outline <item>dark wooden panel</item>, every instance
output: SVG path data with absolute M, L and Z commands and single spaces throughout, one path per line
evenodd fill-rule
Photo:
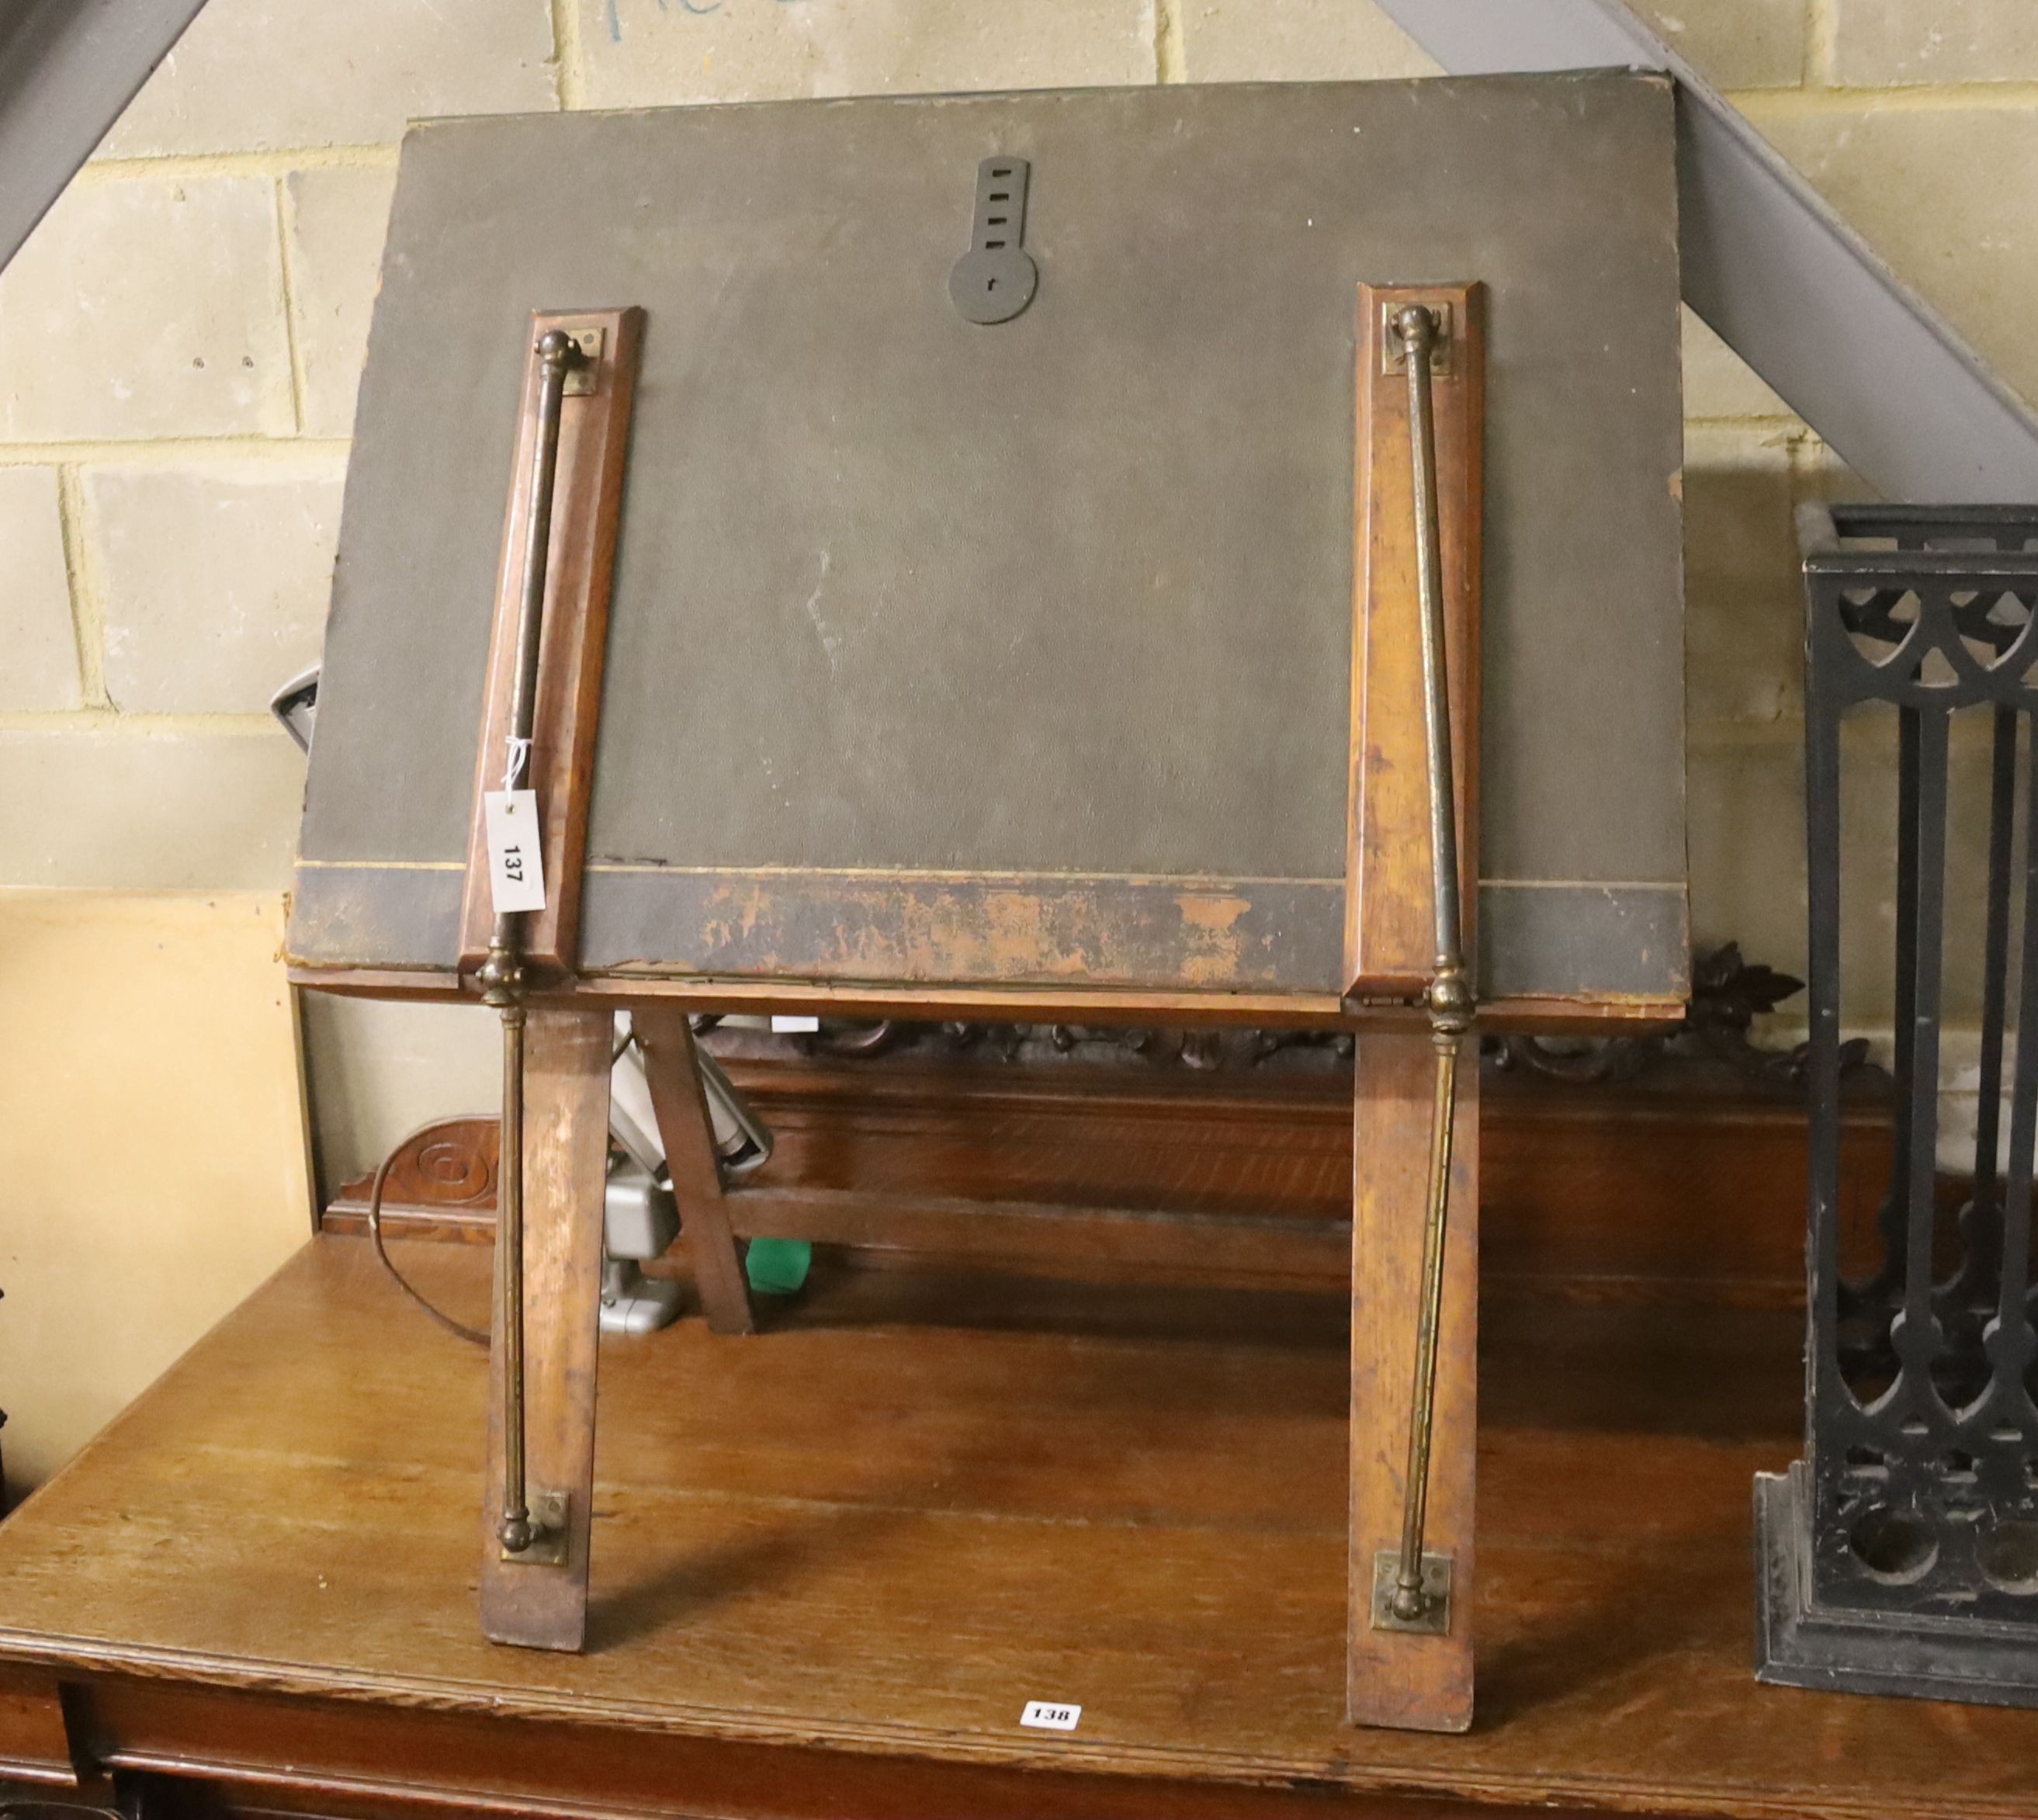
M 68 1731 L 59 1680 L 47 1670 L 0 1663 L 0 1784 L 10 1780 L 74 1791 L 81 1786 Z
M 1349 1069 L 1265 1069 L 1222 1075 L 1153 1065 L 926 1064 L 909 1058 L 864 1062 L 729 1060 L 727 1066 L 777 1139 L 773 1158 L 729 1203 L 737 1232 L 816 1239 L 907 1260 L 963 1259 L 1036 1274 L 1134 1281 L 1209 1281 L 1256 1287 L 1340 1286 L 1347 1278 L 1353 1147 Z M 1486 1071 L 1481 1101 L 1482 1281 L 1488 1295 L 1791 1307 L 1801 1306 L 1807 1129 L 1802 1104 L 1737 1080 L 1723 1065 L 1676 1061 L 1644 1081 L 1614 1086 Z M 474 1187 L 494 1166 L 494 1127 L 446 1134 L 472 1161 L 439 1170 L 447 1185 L 429 1196 L 414 1160 L 392 1172 L 388 1216 L 393 1230 L 486 1240 L 493 1234 L 493 1191 Z M 1850 1105 L 1843 1120 L 1843 1215 L 1849 1258 L 1865 1257 L 1890 1165 L 1888 1109 L 1869 1098 Z M 363 1230 L 367 1178 L 340 1189 L 325 1215 L 328 1230 Z

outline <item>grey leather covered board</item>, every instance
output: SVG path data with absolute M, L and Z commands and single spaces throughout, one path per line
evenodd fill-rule
M 291 958 L 308 968 L 453 969 L 494 588 L 531 312 L 640 304 L 647 313 L 613 598 L 581 917 L 584 973 L 1338 992 L 1350 724 L 1354 296 L 1359 282 L 1483 281 L 1488 288 L 1480 930 L 1486 993 L 1597 1001 L 1676 998 L 1685 989 L 1678 298 L 1671 93 L 1660 78 L 1599 74 L 1367 84 L 1187 87 L 794 103 L 430 123 L 407 137 L 358 413 L 291 926 Z M 968 245 L 979 160 L 994 153 L 1030 161 L 1025 243 L 1040 272 L 1032 305 L 994 327 L 964 321 L 949 298 L 949 270 Z

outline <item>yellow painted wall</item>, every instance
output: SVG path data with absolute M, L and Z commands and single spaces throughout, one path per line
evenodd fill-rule
M 17 1494 L 46 1476 L 309 1236 L 310 1201 L 292 1007 L 276 961 L 283 926 L 278 894 L 0 891 L 0 1402 L 9 1419 L 0 1436 L 10 1490 Z

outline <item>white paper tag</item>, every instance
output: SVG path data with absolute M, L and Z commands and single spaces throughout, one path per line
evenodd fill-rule
M 541 835 L 535 791 L 523 791 L 484 792 L 483 804 L 493 909 L 498 915 L 542 910 L 546 902 L 541 855 Z
M 773 1014 L 769 1020 L 773 1033 L 814 1033 L 820 1030 L 820 1018 L 816 1016 L 782 1014 Z
M 1080 1705 L 1033 1701 L 1026 1703 L 1019 1723 L 1025 1727 L 1071 1732 L 1078 1727 L 1082 1709 Z

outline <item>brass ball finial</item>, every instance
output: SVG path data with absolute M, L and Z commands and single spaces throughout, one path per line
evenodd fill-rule
M 1433 1024 L 1439 1031 L 1455 1034 L 1468 1028 L 1476 1007 L 1476 999 L 1463 971 L 1457 969 L 1440 971 L 1430 983 L 1426 996 Z
M 1434 339 L 1437 326 L 1436 317 L 1428 308 L 1418 303 L 1404 306 L 1396 313 L 1392 322 L 1394 330 L 1406 347 L 1413 347 L 1426 346 Z

